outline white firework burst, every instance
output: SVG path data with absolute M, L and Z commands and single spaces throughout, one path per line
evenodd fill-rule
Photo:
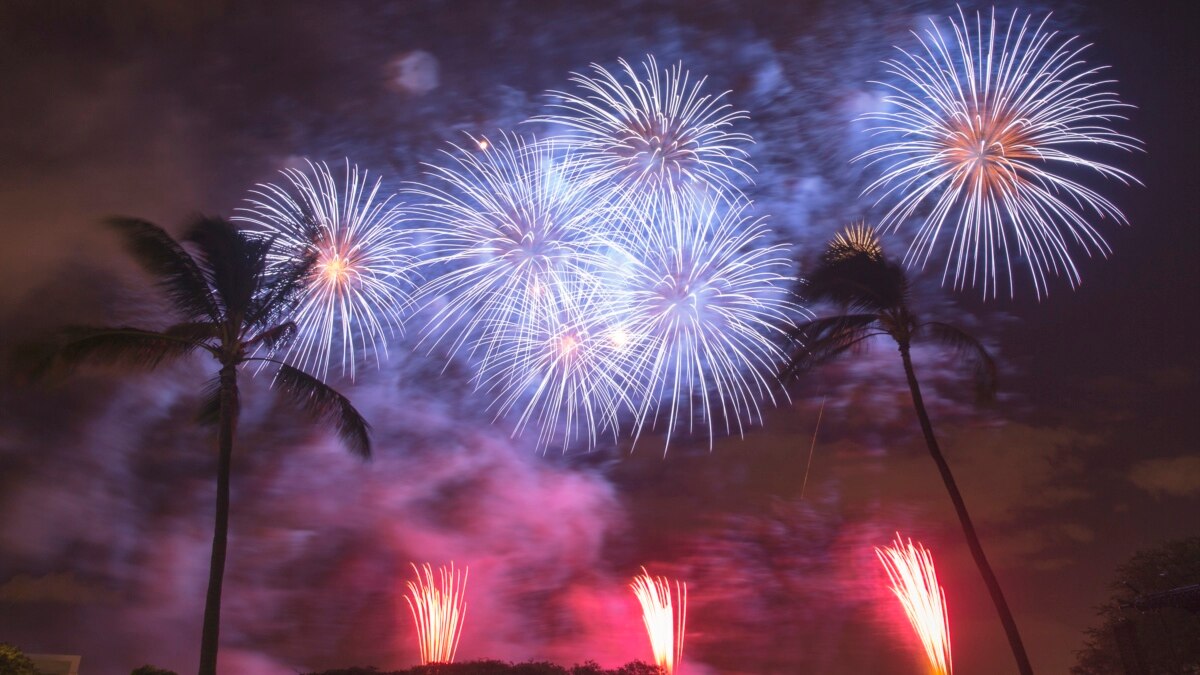
M 574 310 L 575 286 L 603 245 L 603 233 L 597 230 L 601 213 L 594 190 L 576 176 L 573 163 L 563 160 L 553 143 L 528 143 L 520 137 L 503 135 L 495 142 L 475 138 L 471 148 L 456 147 L 445 154 L 453 163 L 429 167 L 430 185 L 415 185 L 405 190 L 420 202 L 411 210 L 422 223 L 430 253 L 422 263 L 432 270 L 419 295 L 432 312 L 428 322 L 426 339 L 433 346 L 443 345 L 452 356 L 463 350 L 486 372 L 497 352 L 512 348 L 510 335 L 535 335 L 548 320 Z
M 727 92 L 715 95 L 702 93 L 706 77 L 693 82 L 680 63 L 661 71 L 652 55 L 647 57 L 640 72 L 622 58 L 617 74 L 592 63 L 593 75 L 573 73 L 570 79 L 579 87 L 573 92 L 552 91 L 554 113 L 533 118 L 567 128 L 566 140 L 576 151 L 576 156 L 590 178 L 611 183 L 616 197 L 672 196 L 698 188 L 712 188 L 737 198 L 741 194 L 739 184 L 751 181 L 748 173 L 753 170 L 744 147 L 753 142 L 749 135 L 731 130 L 735 123 L 749 117 L 723 100 Z
M 610 291 L 602 286 L 597 277 L 579 279 L 571 307 L 553 316 L 544 314 L 535 322 L 512 323 L 500 329 L 499 339 L 504 345 L 481 377 L 483 384 L 494 396 L 497 413 L 514 419 L 516 434 L 528 427 L 535 428 L 537 447 L 544 450 L 553 445 L 560 445 L 564 451 L 574 442 L 582 442 L 591 449 L 603 435 L 615 441 L 620 437 L 623 416 L 634 407 L 629 393 L 637 387 L 637 362 L 627 336 L 620 329 Z
M 535 320 L 511 321 L 495 327 L 489 338 L 497 348 L 481 374 L 481 385 L 494 394 L 498 413 L 515 417 L 517 430 L 536 427 L 538 447 L 581 440 L 591 448 L 601 436 L 620 437 L 623 425 L 632 428 L 636 438 L 645 429 L 662 427 L 665 447 L 680 431 L 704 433 L 711 441 L 717 433 L 742 432 L 747 423 L 761 422 L 760 403 L 773 400 L 777 386 L 773 376 L 784 358 L 779 346 L 797 308 L 791 300 L 791 264 L 782 246 L 768 244 L 769 232 L 760 221 L 745 216 L 746 202 L 730 207 L 714 198 L 692 203 L 675 203 L 650 213 L 643 204 L 624 213 L 623 227 L 611 231 L 605 255 L 594 259 L 595 266 L 581 271 L 567 290 L 573 297 L 558 313 L 541 312 Z
M 625 367 L 636 374 L 639 385 L 631 394 L 638 431 L 665 418 L 666 443 L 682 424 L 690 433 L 698 423 L 712 440 L 715 431 L 742 433 L 747 422 L 761 422 L 761 401 L 775 401 L 775 374 L 784 357 L 779 345 L 799 308 L 792 302 L 792 265 L 783 245 L 769 243 L 770 230 L 746 213 L 747 202 L 728 205 L 712 197 L 685 202 L 665 204 L 657 213 L 637 212 L 635 224 L 616 242 L 608 276 L 614 297 L 612 334 L 621 336 L 633 364 Z
M 1081 154 L 1098 149 L 1137 150 L 1139 141 L 1108 128 L 1129 107 L 1107 88 L 1113 81 L 1095 78 L 1105 68 L 1088 66 L 1079 56 L 1087 47 L 1046 28 L 1047 18 L 1035 24 L 1015 10 L 1007 22 L 997 20 L 994 9 L 989 23 L 978 12 L 973 27 L 960 7 L 958 20 L 950 19 L 954 39 L 948 41 L 934 20 L 918 39 L 922 49 L 885 62 L 889 73 L 900 80 L 885 101 L 896 109 L 864 116 L 880 123 L 873 131 L 890 139 L 857 157 L 885 163 L 884 174 L 866 189 L 899 197 L 880 222 L 882 229 L 901 227 L 919 216 L 918 207 L 933 202 L 916 232 L 905 261 L 924 264 L 938 245 L 944 229 L 950 229 L 944 281 L 953 275 L 955 288 L 982 284 L 984 296 L 995 294 L 1002 277 L 1008 281 L 1010 295 L 1014 293 L 1012 258 L 1023 258 L 1039 298 L 1048 290 L 1048 275 L 1064 275 L 1073 287 L 1081 281 L 1071 251 L 1108 255 L 1110 247 L 1088 219 L 1088 214 L 1125 224 L 1124 215 L 1109 200 L 1076 180 L 1076 174 L 1091 172 L 1125 183 L 1137 182 L 1129 173 Z
M 327 165 L 308 162 L 309 173 L 291 168 L 281 171 L 286 181 L 283 185 L 259 184 L 234 220 L 249 223 L 276 240 L 275 262 L 285 262 L 312 255 L 316 258 L 304 296 L 293 318 L 298 328 L 297 338 L 286 356 L 325 380 L 335 359 L 340 360 L 341 373 L 354 379 L 358 358 L 367 354 L 377 362 L 387 355 L 387 339 L 402 332 L 402 314 L 410 299 L 415 259 L 409 234 L 399 226 L 405 218 L 401 205 L 379 195 L 381 179 L 370 183 L 366 172 L 348 162 L 341 188 Z

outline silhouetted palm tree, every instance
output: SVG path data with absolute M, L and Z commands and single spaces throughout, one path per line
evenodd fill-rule
M 870 227 L 859 225 L 847 228 L 830 242 L 818 265 L 808 280 L 805 294 L 809 300 L 831 302 L 846 311 L 842 315 L 815 319 L 799 326 L 795 333 L 800 343 L 785 373 L 785 377 L 793 376 L 803 369 L 828 361 L 875 336 L 887 336 L 893 339 L 899 350 L 914 406 L 926 443 L 952 501 L 972 555 L 998 612 L 1020 672 L 1025 675 L 1032 675 L 1032 669 L 1015 622 L 999 584 L 988 562 L 950 468 L 938 445 L 914 370 L 910 350 L 914 340 L 929 338 L 953 347 L 975 364 L 977 385 L 981 394 L 993 394 L 995 385 L 995 365 L 982 344 L 959 328 L 940 322 L 922 322 L 909 306 L 909 286 L 903 267 L 885 258 L 877 233 Z
M 295 402 L 313 418 L 333 424 L 349 451 L 365 458 L 370 456 L 369 427 L 361 415 L 342 394 L 302 371 L 268 356 L 295 336 L 296 325 L 287 319 L 312 268 L 313 260 L 297 260 L 285 265 L 268 265 L 267 257 L 272 241 L 247 235 L 223 218 L 200 218 L 190 226 L 181 243 L 154 224 L 137 219 L 117 218 L 109 223 L 123 235 L 127 248 L 164 291 L 180 322 L 160 331 L 129 327 L 93 327 L 65 329 L 54 346 L 53 363 L 70 366 L 86 362 L 150 368 L 203 350 L 219 363 L 219 373 L 206 390 L 201 417 L 217 422 L 219 452 L 215 524 L 201 645 L 199 674 L 213 675 L 216 669 L 221 596 L 228 530 L 231 460 L 240 407 L 237 370 L 248 362 L 266 362 L 273 367 L 273 386 Z

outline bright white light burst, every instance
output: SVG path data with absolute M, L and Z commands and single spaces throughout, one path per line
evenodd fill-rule
M 456 570 L 453 562 L 448 566 L 439 567 L 436 581 L 430 564 L 426 564 L 419 568 L 413 563 L 416 580 L 407 582 L 408 593 L 404 596 L 415 624 L 422 665 L 453 662 L 458 648 L 466 612 L 465 592 L 469 569 Z
M 554 113 L 534 118 L 568 128 L 565 140 L 573 146 L 589 177 L 614 184 L 617 197 L 641 198 L 662 196 L 673 197 L 680 191 L 709 187 L 740 198 L 739 183 L 750 182 L 748 155 L 743 146 L 754 142 L 748 135 L 730 130 L 734 123 L 749 116 L 723 101 L 725 93 L 715 95 L 702 93 L 706 77 L 693 82 L 680 63 L 661 71 L 653 57 L 648 56 L 640 72 L 623 59 L 618 61 L 620 69 L 616 74 L 592 63 L 593 76 L 573 73 L 570 79 L 579 88 L 572 92 L 552 91 Z
M 643 566 L 641 574 L 636 576 L 630 585 L 642 608 L 644 624 L 648 635 L 656 665 L 669 675 L 676 673 L 681 669 L 686 628 L 687 585 L 676 580 L 674 590 L 666 577 L 651 577 Z
M 960 7 L 958 20 L 950 19 L 954 40 L 948 40 L 935 21 L 917 38 L 923 49 L 886 62 L 888 72 L 901 80 L 884 100 L 896 109 L 863 116 L 880 123 L 873 131 L 888 140 L 857 157 L 885 163 L 885 173 L 865 190 L 899 197 L 881 221 L 881 229 L 898 228 L 921 216 L 919 206 L 933 201 L 906 254 L 906 262 L 927 262 L 945 228 L 951 229 L 943 282 L 953 274 L 955 288 L 982 284 L 984 295 L 994 295 L 1005 278 L 1013 295 L 1012 258 L 1024 259 L 1038 297 L 1048 291 L 1048 275 L 1064 275 L 1073 287 L 1081 281 L 1071 250 L 1107 255 L 1111 248 L 1088 220 L 1088 214 L 1125 224 L 1124 216 L 1109 200 L 1074 179 L 1087 170 L 1124 183 L 1137 182 L 1129 173 L 1079 153 L 1104 148 L 1136 150 L 1140 143 L 1107 127 L 1129 107 L 1107 88 L 1113 81 L 1094 79 L 1105 68 L 1088 66 L 1079 56 L 1087 48 L 1046 28 L 1048 17 L 1035 24 L 1015 10 L 1008 21 L 997 21 L 994 8 L 988 24 L 978 12 L 973 27 Z
M 915 544 L 910 539 L 906 543 L 897 532 L 895 543 L 890 546 L 875 549 L 876 554 L 886 570 L 893 592 L 901 604 L 925 652 L 931 675 L 951 675 L 953 670 L 948 616 L 944 591 L 939 584 L 931 553 L 919 543 Z
M 774 401 L 774 374 L 784 357 L 779 347 L 799 308 L 791 301 L 792 267 L 784 245 L 770 243 L 770 232 L 761 220 L 746 215 L 747 202 L 728 205 L 714 198 L 698 198 L 684 202 L 667 202 L 654 212 L 642 207 L 631 213 L 632 222 L 617 235 L 605 275 L 612 292 L 611 324 L 606 328 L 623 343 L 624 367 L 637 374 L 640 384 L 634 391 L 637 427 L 654 426 L 663 418 L 668 441 L 682 424 L 690 433 L 698 423 L 712 439 L 715 430 L 742 433 L 746 422 L 761 422 L 760 401 Z
M 414 260 L 409 234 L 399 226 L 405 217 L 399 204 L 393 204 L 391 196 L 378 198 L 380 179 L 370 184 L 366 173 L 347 162 L 341 190 L 327 165 L 308 162 L 309 173 L 289 168 L 281 171 L 287 182 L 282 185 L 260 184 L 247 200 L 249 207 L 239 208 L 234 220 L 249 223 L 276 239 L 274 262 L 286 262 L 313 254 L 316 260 L 302 301 L 293 318 L 299 331 L 287 357 L 325 379 L 335 358 L 340 361 L 342 373 L 354 378 L 359 354 L 370 354 L 377 362 L 387 354 L 387 339 L 402 331 L 401 315 L 409 300 Z
M 554 92 L 556 113 L 537 118 L 567 132 L 541 141 L 503 134 L 494 141 L 478 137 L 445 153 L 450 161 L 429 168 L 426 184 L 408 188 L 429 254 L 423 259 L 428 281 L 417 294 L 427 323 L 423 343 L 471 366 L 476 388 L 489 394 L 497 416 L 514 420 L 514 434 L 534 429 L 538 449 L 618 438 L 627 427 L 635 440 L 647 429 L 662 429 L 666 446 L 679 432 L 731 433 L 761 419 L 761 405 L 776 395 L 774 373 L 785 357 L 780 347 L 799 308 L 792 303 L 792 262 L 760 219 L 751 218 L 738 184 L 749 180 L 748 137 L 730 128 L 746 116 L 693 82 L 680 65 L 662 71 L 650 56 L 640 72 L 623 60 L 616 75 L 594 65 L 594 76 L 573 75 L 577 93 Z
M 493 325 L 488 337 L 497 347 L 492 360 L 482 372 L 482 384 L 495 394 L 499 414 L 516 414 L 518 431 L 531 423 L 538 428 L 538 447 L 582 439 L 590 448 L 602 434 L 617 438 L 625 421 L 629 423 L 636 439 L 647 428 L 660 428 L 664 433 L 664 450 L 678 433 L 702 431 L 711 441 L 716 433 L 743 432 L 745 425 L 761 421 L 761 402 L 775 400 L 775 373 L 784 358 L 779 346 L 798 309 L 791 300 L 792 266 L 781 245 L 772 245 L 762 220 L 746 216 L 746 202 L 731 207 L 715 199 L 675 203 L 647 212 L 645 203 L 612 218 L 621 225 L 610 233 L 604 255 L 594 259 L 595 266 L 578 271 L 574 283 L 561 287 L 574 298 L 557 312 L 542 312 L 537 319 Z
M 575 311 L 576 295 L 574 288 L 604 242 L 592 221 L 600 214 L 594 190 L 576 176 L 553 143 L 528 143 L 519 137 L 504 135 L 494 142 L 472 139 L 471 148 L 453 146 L 447 166 L 429 166 L 430 185 L 415 184 L 405 191 L 421 202 L 411 210 L 422 223 L 430 254 L 422 263 L 431 270 L 419 296 L 431 313 L 425 339 L 432 347 L 443 346 L 452 356 L 462 351 L 475 360 L 481 373 L 491 371 L 498 354 L 513 348 L 512 335 L 535 335 L 553 318 Z
M 501 415 L 515 417 L 517 433 L 532 425 L 537 431 L 537 447 L 544 449 L 553 444 L 566 448 L 576 441 L 583 441 L 590 449 L 603 434 L 616 441 L 620 433 L 624 415 L 634 408 L 631 393 L 640 386 L 636 359 L 627 334 L 621 328 L 621 320 L 612 313 L 616 308 L 609 290 L 594 275 L 579 279 L 570 290 L 576 295 L 569 309 L 542 316 L 538 322 L 510 323 L 499 331 L 498 339 L 506 345 L 482 375 L 484 386 L 495 395 L 497 412 Z

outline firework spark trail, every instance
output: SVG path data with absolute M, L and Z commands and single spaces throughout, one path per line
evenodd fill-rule
M 440 567 L 436 582 L 431 566 L 427 564 L 420 568 L 412 564 L 417 580 L 407 582 L 409 594 L 404 597 L 408 604 L 416 627 L 422 665 L 434 663 L 453 663 L 458 646 L 466 611 L 465 593 L 468 571 L 465 567 L 460 573 L 451 565 Z
M 501 336 L 533 333 L 550 318 L 572 310 L 575 298 L 570 286 L 588 273 L 587 268 L 603 246 L 602 209 L 594 192 L 560 156 L 554 143 L 539 144 L 504 135 L 496 142 L 475 140 L 476 150 L 459 147 L 445 154 L 454 162 L 447 167 L 429 166 L 429 176 L 439 187 L 415 184 L 406 191 L 423 202 L 413 208 L 414 215 L 424 221 L 430 256 L 422 263 L 434 271 L 418 294 L 425 306 L 435 308 L 423 341 L 432 349 L 444 344 L 451 357 L 463 350 L 478 362 L 481 372 L 489 371 L 499 352 L 514 347 Z
M 815 453 L 815 447 L 820 424 L 823 414 L 826 401 L 826 397 L 823 397 L 814 428 L 812 443 L 810 445 L 810 450 L 799 496 L 799 500 L 803 501 L 811 468 L 812 459 Z
M 643 566 L 641 575 L 636 576 L 630 585 L 642 608 L 643 618 L 656 664 L 670 675 L 680 672 L 686 629 L 687 584 L 676 581 L 673 593 L 670 581 L 664 577 L 651 577 Z
M 1015 10 L 1006 26 L 992 13 L 990 27 L 977 12 L 974 31 L 960 7 L 958 21 L 951 20 L 955 40 L 946 41 L 935 22 L 917 38 L 924 52 L 899 50 L 904 57 L 884 62 L 900 85 L 881 83 L 894 92 L 884 100 L 898 110 L 867 114 L 863 118 L 881 123 L 873 133 L 899 136 L 854 158 L 886 163 L 884 173 L 863 192 L 882 191 L 880 201 L 894 194 L 900 197 L 881 220 L 882 229 L 898 228 L 916 216 L 921 205 L 932 199 L 932 208 L 916 232 L 905 261 L 924 265 L 936 247 L 943 228 L 952 227 L 943 282 L 953 273 L 955 288 L 982 284 L 984 296 L 996 295 L 1001 276 L 1007 277 L 1010 295 L 1014 294 L 1012 257 L 1024 257 L 1038 298 L 1048 291 L 1048 275 L 1065 276 L 1073 288 L 1081 281 L 1071 248 L 1106 256 L 1112 249 L 1084 216 L 1089 209 L 1099 218 L 1127 222 L 1115 204 L 1067 175 L 1084 168 L 1125 184 L 1138 181 L 1124 170 L 1076 154 L 1083 149 L 1111 148 L 1128 151 L 1140 149 L 1140 141 L 1107 128 L 1128 106 L 1106 87 L 1113 81 L 1092 79 L 1105 68 L 1086 66 L 1079 56 L 1087 48 L 1046 29 L 1047 17 L 1034 27 Z
M 931 554 L 920 543 L 914 544 L 911 539 L 906 542 L 897 533 L 894 545 L 874 549 L 888 574 L 892 590 L 901 603 L 912 626 L 923 646 L 933 675 L 952 675 L 952 659 L 949 626 L 944 590 L 939 586 Z
M 694 82 L 680 64 L 660 70 L 653 56 L 648 56 L 640 72 L 621 58 L 617 75 L 597 64 L 592 64 L 593 76 L 573 73 L 570 80 L 579 87 L 576 92 L 549 91 L 554 100 L 550 105 L 560 112 L 534 117 L 535 121 L 547 122 L 569 129 L 564 139 L 576 149 L 576 158 L 593 179 L 611 184 L 616 198 L 678 197 L 696 187 L 713 189 L 734 199 L 742 197 L 738 182 L 752 182 L 747 172 L 754 170 L 743 146 L 754 142 L 748 135 L 729 130 L 734 123 L 749 117 L 722 100 L 728 92 L 714 95 L 701 93 L 706 77 Z
M 666 415 L 666 444 L 683 421 L 690 433 L 698 419 L 711 439 L 718 424 L 725 433 L 743 432 L 745 422 L 761 421 L 761 401 L 774 401 L 772 376 L 784 359 L 778 345 L 798 308 L 790 299 L 792 262 L 783 255 L 785 246 L 768 244 L 770 232 L 760 219 L 749 218 L 745 201 L 731 206 L 711 198 L 679 203 L 670 202 L 652 213 L 643 212 L 614 239 L 614 254 L 608 261 L 616 308 L 611 314 L 622 322 L 614 327 L 627 337 L 626 347 L 642 385 L 634 393 L 637 430 L 656 424 L 660 415 Z
M 307 162 L 311 174 L 293 169 L 282 170 L 286 185 L 260 184 L 233 220 L 251 224 L 275 240 L 279 253 L 272 257 L 272 263 L 284 263 L 312 254 L 317 258 L 304 296 L 294 316 L 299 335 L 286 356 L 303 369 L 311 369 L 323 379 L 327 378 L 340 339 L 341 371 L 354 379 L 359 352 L 371 354 L 377 363 L 387 356 L 387 339 L 402 330 L 401 315 L 409 301 L 415 260 L 409 234 L 398 226 L 406 217 L 399 204 L 392 205 L 391 197 L 378 198 L 380 178 L 370 185 L 367 173 L 347 162 L 342 190 L 327 165 Z

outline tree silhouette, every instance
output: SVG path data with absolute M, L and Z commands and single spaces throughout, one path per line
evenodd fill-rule
M 1096 610 L 1101 624 L 1088 630 L 1084 649 L 1077 653 L 1077 663 L 1071 669 L 1071 675 L 1133 675 L 1137 673 L 1200 673 L 1200 536 L 1167 542 L 1154 548 L 1139 551 L 1126 563 L 1118 568 L 1112 585 L 1113 596 Z
M 273 369 L 273 386 L 315 420 L 332 424 L 348 450 L 364 458 L 370 455 L 369 426 L 347 398 L 313 376 L 269 356 L 294 338 L 298 327 L 288 319 L 314 266 L 310 258 L 277 265 L 267 263 L 273 241 L 249 235 L 222 218 L 198 218 L 178 242 L 160 227 L 140 219 L 116 218 L 108 223 L 122 235 L 127 249 L 164 292 L 179 322 L 159 331 L 126 326 L 67 328 L 58 335 L 42 368 L 71 367 L 87 362 L 134 368 L 151 368 L 205 351 L 220 365 L 217 377 L 205 388 L 201 417 L 218 426 L 218 466 L 215 523 L 201 643 L 199 675 L 215 675 L 219 637 L 220 605 L 227 544 L 232 453 L 240 409 L 238 370 L 249 362 L 265 363 Z
M 0 674 L 7 675 L 37 675 L 38 671 L 32 660 L 16 647 L 7 643 L 0 643 Z
M 587 661 L 569 668 L 549 662 L 532 661 L 519 663 L 512 663 L 496 660 L 485 659 L 465 662 L 422 665 L 399 671 L 380 671 L 373 667 L 356 667 L 324 671 L 320 673 L 309 673 L 305 675 L 664 675 L 664 670 L 655 665 L 637 661 L 631 662 L 614 669 L 601 668 L 595 661 Z
M 886 258 L 875 228 L 856 224 L 845 229 L 830 242 L 808 281 L 805 294 L 809 300 L 830 302 L 843 310 L 844 314 L 811 320 L 798 326 L 794 333 L 800 344 L 783 374 L 787 379 L 804 370 L 836 358 L 876 336 L 888 336 L 894 341 L 900 354 L 915 410 L 930 454 L 938 469 L 955 509 L 969 548 L 1001 620 L 1020 672 L 1024 675 L 1032 675 L 1032 669 L 1018 630 L 999 583 L 987 559 L 951 470 L 938 444 L 915 373 L 910 351 L 914 340 L 931 339 L 952 347 L 974 364 L 979 394 L 990 395 L 995 389 L 995 365 L 984 347 L 973 337 L 952 325 L 934 321 L 922 322 L 909 306 L 910 297 L 908 280 L 902 266 Z

